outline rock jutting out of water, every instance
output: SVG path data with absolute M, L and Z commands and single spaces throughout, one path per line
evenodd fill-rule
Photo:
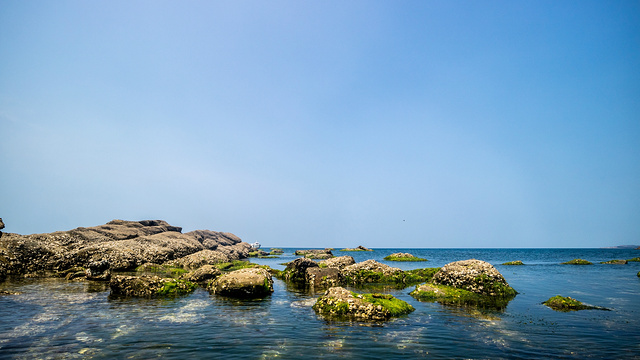
M 565 312 L 583 310 L 604 310 L 609 311 L 609 309 L 603 307 L 587 305 L 577 300 L 570 297 L 565 297 L 558 295 L 543 302 L 543 304 L 554 310 L 559 311 Z
M 163 264 L 172 262 L 176 266 L 195 269 L 207 264 L 213 264 L 247 258 L 251 246 L 233 234 L 206 230 L 198 230 L 182 234 L 182 228 L 173 226 L 162 220 L 152 220 L 134 221 L 114 220 L 104 225 L 43 234 L 23 235 L 7 233 L 0 239 L 0 275 L 23 275 L 33 273 L 56 272 L 66 277 L 69 269 L 80 268 L 86 269 L 87 278 L 108 280 L 107 272 L 131 270 L 145 263 Z M 108 263 L 108 269 L 103 268 Z
M 311 249 L 313 250 L 297 250 L 293 253 L 296 255 L 301 255 L 307 258 L 312 259 L 328 259 L 334 257 L 334 256 L 331 251 L 332 250 L 326 249 L 321 250 L 315 249 Z
M 208 289 L 212 294 L 217 294 L 229 297 L 240 298 L 250 298 L 261 297 L 273 293 L 273 282 L 271 274 L 266 270 L 262 268 L 246 268 L 238 270 L 219 276 L 209 284 Z
M 345 318 L 351 318 L 359 320 L 387 320 L 392 317 L 402 316 L 410 313 L 415 310 L 411 305 L 388 294 L 358 294 L 350 291 L 342 287 L 332 287 L 327 290 L 324 295 L 317 300 L 313 308 L 318 314 L 329 319 L 336 318 L 340 319 Z
M 351 252 L 360 251 L 372 251 L 374 250 L 365 247 L 361 245 L 355 248 L 346 248 L 339 250 L 342 251 L 347 251 Z
M 385 257 L 384 260 L 391 261 L 405 261 L 409 262 L 416 261 L 427 261 L 427 259 L 417 257 L 411 254 L 407 253 L 394 253 Z

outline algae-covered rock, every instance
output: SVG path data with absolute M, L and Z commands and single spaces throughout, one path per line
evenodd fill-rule
M 640 257 L 635 257 L 631 259 L 626 260 L 629 262 L 640 262 Z
M 271 248 L 269 254 L 270 255 L 280 255 L 284 253 L 284 250 L 280 248 Z
M 416 261 L 427 261 L 427 259 L 417 257 L 411 254 L 407 253 L 394 253 L 384 257 L 384 260 L 391 261 L 405 261 L 409 262 Z
M 589 309 L 598 310 L 610 310 L 602 307 L 586 305 L 579 301 L 570 297 L 564 297 L 557 295 L 542 303 L 545 305 L 556 311 L 561 311 L 565 312 L 583 310 L 591 310 Z
M 319 267 L 318 263 L 310 259 L 304 258 L 299 258 L 287 264 L 287 266 L 281 274 L 284 281 L 289 282 L 296 283 L 300 285 L 305 283 L 307 279 L 307 269 L 314 267 Z
M 512 288 L 511 288 L 502 275 L 488 262 L 472 259 L 449 263 L 440 269 L 433 277 L 433 283 L 450 286 L 456 288 L 462 289 L 482 295 L 506 297 L 513 296 L 518 293 Z
M 574 259 L 569 261 L 561 263 L 561 264 L 568 265 L 592 265 L 592 263 L 586 260 L 582 259 Z
M 219 276 L 209 284 L 208 289 L 211 293 L 230 297 L 241 298 L 250 298 L 261 297 L 273 293 L 273 282 L 271 274 L 266 270 L 262 268 L 246 268 L 238 270 Z
M 599 263 L 603 264 L 607 264 L 624 265 L 628 263 L 628 261 L 626 260 L 615 259 L 613 260 L 606 261 L 602 262 Z
M 316 288 L 319 287 L 326 288 L 340 285 L 341 281 L 341 276 L 339 268 L 331 267 L 310 267 L 306 269 L 306 277 L 305 281 L 308 286 Z
M 403 272 L 401 269 L 389 266 L 378 262 L 374 260 L 367 260 L 362 262 L 347 266 L 342 271 L 343 279 L 346 284 L 356 285 L 370 283 L 395 283 L 402 282 Z
M 524 265 L 524 263 L 522 261 L 518 260 L 514 261 L 512 261 L 503 263 L 502 265 L 508 265 L 513 266 Z
M 448 305 L 467 306 L 471 306 L 480 308 L 501 309 L 505 308 L 515 295 L 511 296 L 488 296 L 461 289 L 455 288 L 450 286 L 428 283 L 427 284 L 417 285 L 410 295 L 420 301 L 433 302 L 437 302 Z
M 325 318 L 336 319 L 377 320 L 375 321 L 386 320 L 391 318 L 408 314 L 415 310 L 410 304 L 387 294 L 357 294 L 345 289 L 341 287 L 332 287 L 326 291 L 324 295 L 319 298 L 313 307 L 316 312 Z
M 195 284 L 188 281 L 177 279 L 170 279 L 153 276 L 144 275 L 140 276 L 125 276 L 117 275 L 111 277 L 110 286 L 112 295 L 139 297 L 152 297 L 175 296 L 188 294 L 194 291 L 197 286 Z

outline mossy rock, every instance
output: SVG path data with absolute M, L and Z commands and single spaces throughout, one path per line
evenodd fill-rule
M 492 296 L 480 294 L 466 290 L 444 285 L 430 283 L 416 286 L 410 295 L 420 301 L 431 302 L 436 302 L 447 305 L 466 306 L 471 306 L 479 308 L 496 309 L 504 309 L 508 304 L 516 295 L 515 291 L 511 295 L 505 296 Z
M 518 293 L 510 287 L 506 280 L 494 266 L 487 262 L 474 259 L 451 262 L 442 267 L 434 276 L 432 281 L 434 284 L 445 285 L 460 289 L 462 289 L 482 295 L 497 297 L 509 297 L 514 296 Z
M 214 266 L 223 272 L 229 272 L 241 269 L 259 267 L 259 265 L 252 263 L 248 261 L 240 260 L 235 260 L 235 261 L 217 264 L 213 265 Z
M 613 260 L 606 261 L 604 262 L 599 262 L 602 264 L 608 264 L 623 265 L 627 264 L 628 261 L 627 260 L 623 260 L 615 259 Z
M 516 261 L 512 261 L 503 263 L 502 265 L 509 265 L 511 266 L 524 265 L 524 263 L 522 261 L 518 260 Z
M 374 251 L 371 249 L 367 248 L 363 246 L 359 246 L 356 248 L 344 248 L 338 251 L 349 252 L 366 251 Z
M 629 262 L 640 262 L 640 257 L 635 257 L 631 259 L 626 260 Z
M 269 254 L 272 255 L 280 255 L 284 253 L 284 250 L 279 248 L 271 248 Z
M 594 309 L 595 310 L 610 310 L 605 308 L 601 307 L 586 305 L 579 301 L 570 297 L 565 297 L 558 295 L 553 297 L 542 303 L 547 306 L 554 310 L 559 311 L 566 312 L 573 311 Z
M 188 271 L 179 266 L 163 265 L 156 264 L 152 263 L 146 263 L 139 266 L 135 269 L 136 272 L 149 273 L 153 273 L 156 275 L 167 277 L 177 277 L 187 273 Z
M 589 261 L 582 259 L 573 259 L 573 260 L 566 262 L 561 263 L 561 264 L 568 265 L 591 265 L 593 264 Z
M 112 295 L 120 296 L 141 297 L 167 297 L 185 295 L 194 291 L 197 287 L 197 285 L 189 281 L 178 279 L 170 279 L 153 276 L 141 275 L 143 276 L 115 276 L 111 278 L 110 285 Z
M 376 321 L 387 320 L 391 318 L 408 314 L 415 310 L 411 305 L 388 294 L 358 294 L 345 289 L 341 287 L 332 287 L 321 297 L 316 302 L 313 308 L 317 313 L 326 318 L 341 320 L 355 319 L 358 320 L 371 320 Z
M 411 254 L 407 253 L 395 253 L 384 257 L 384 260 L 391 261 L 409 262 L 428 261 L 427 259 L 417 257 Z
M 157 296 L 177 296 L 189 294 L 195 290 L 197 286 L 196 284 L 189 281 L 177 279 L 176 280 L 168 281 L 164 283 L 162 288 L 157 291 Z

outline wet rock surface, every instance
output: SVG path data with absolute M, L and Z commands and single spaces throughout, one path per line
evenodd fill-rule
M 351 256 L 339 256 L 341 257 L 336 257 L 329 259 L 323 260 L 317 263 L 321 266 L 324 266 L 334 268 L 343 269 L 348 266 L 356 263 L 353 257 Z
M 206 264 L 225 262 L 246 258 L 251 247 L 233 234 L 206 230 L 198 230 L 183 234 L 180 227 L 172 226 L 161 220 L 126 221 L 122 220 L 114 220 L 106 224 L 88 228 L 80 227 L 73 230 L 42 234 L 22 235 L 7 233 L 0 239 L 0 278 L 7 275 L 21 275 L 46 271 L 62 272 L 75 267 L 82 267 L 88 270 L 87 275 L 92 278 L 106 280 L 105 270 L 91 269 L 90 264 L 103 261 L 109 264 L 109 271 L 131 270 L 144 263 L 153 263 L 162 264 L 173 261 L 184 267 L 196 269 Z
M 223 273 L 219 269 L 211 265 L 204 265 L 196 270 L 188 273 L 180 277 L 185 280 L 202 284 L 207 283 L 221 275 Z
M 508 284 L 500 272 L 497 271 L 492 265 L 487 262 L 479 260 L 472 259 L 470 260 L 457 261 L 448 264 L 441 268 L 433 277 L 433 283 L 450 286 L 483 295 L 492 296 L 501 296 L 505 295 L 505 288 L 510 288 Z
M 150 276 L 146 275 L 138 276 L 125 276 L 117 275 L 112 277 L 110 282 L 111 296 L 139 297 L 147 297 L 145 298 L 158 297 L 185 295 L 194 291 L 197 286 L 193 283 L 183 280 L 163 278 L 156 276 Z

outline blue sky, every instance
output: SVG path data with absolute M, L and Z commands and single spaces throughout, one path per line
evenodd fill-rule
M 0 212 L 9 232 L 28 234 L 99 225 L 114 219 L 163 219 L 186 230 L 207 229 L 232 232 L 247 241 L 270 246 L 303 247 L 593 247 L 640 243 L 640 1 L 321 1 L 185 1 L 49 1 L 31 2 L 2 0 L 0 6 Z

